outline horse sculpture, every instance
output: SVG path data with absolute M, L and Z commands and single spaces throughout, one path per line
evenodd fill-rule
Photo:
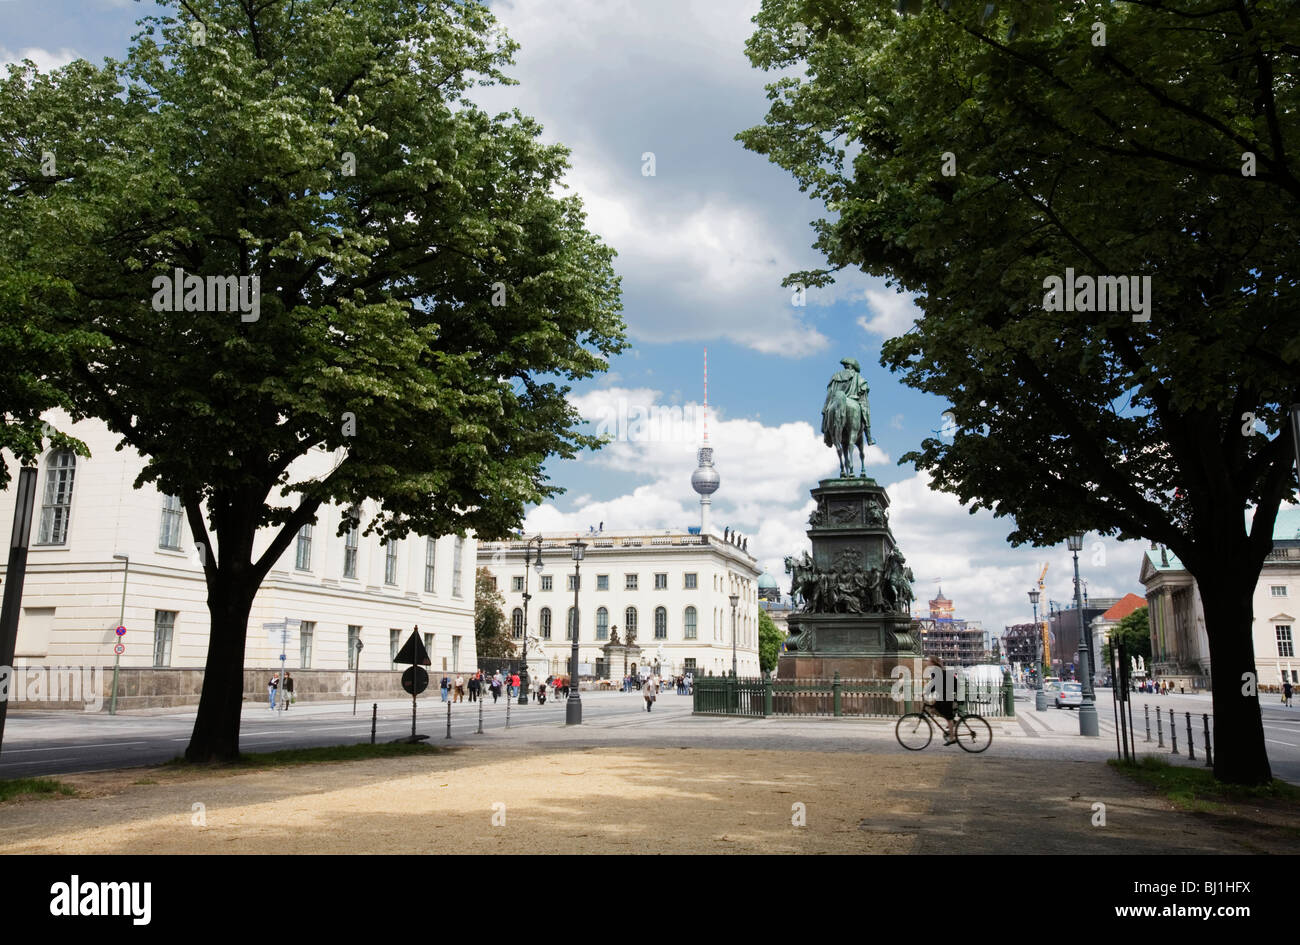
M 869 410 L 867 403 L 867 386 L 855 359 L 847 358 L 841 361 L 844 369 L 835 373 L 830 381 L 822 413 L 822 430 L 825 444 L 836 449 L 842 479 L 855 476 L 852 454 L 853 447 L 857 448 L 861 475 L 865 476 L 865 445 L 871 444 Z

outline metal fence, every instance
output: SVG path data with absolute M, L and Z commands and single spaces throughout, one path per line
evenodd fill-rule
M 769 678 L 696 677 L 693 692 L 693 710 L 695 714 L 757 717 L 800 716 L 891 718 L 919 709 L 922 700 L 893 679 L 861 679 L 841 678 L 837 676 L 827 679 L 777 680 Z M 1009 686 L 968 682 L 958 706 L 961 711 L 993 718 L 1014 716 L 1014 704 Z

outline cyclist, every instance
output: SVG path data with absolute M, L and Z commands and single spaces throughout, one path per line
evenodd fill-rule
M 935 666 L 939 671 L 932 676 L 927 672 L 927 682 L 931 685 L 938 683 L 937 695 L 943 698 L 933 700 L 934 711 L 947 720 L 947 728 L 945 734 L 944 745 L 950 745 L 957 741 L 955 726 L 956 703 L 955 698 L 955 680 L 938 657 L 927 657 L 925 667 Z

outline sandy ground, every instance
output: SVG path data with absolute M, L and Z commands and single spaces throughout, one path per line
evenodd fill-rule
M 596 748 L 506 749 L 459 748 L 422 757 L 304 766 L 257 772 L 182 772 L 158 768 L 64 777 L 79 796 L 20 799 L 0 806 L 0 838 L 7 853 L 249 853 L 644 852 L 842 853 L 1281 852 L 1292 840 L 1271 830 L 1181 813 L 1101 764 L 962 756 L 744 750 Z M 1106 825 L 1094 825 L 1097 802 L 1105 804 Z

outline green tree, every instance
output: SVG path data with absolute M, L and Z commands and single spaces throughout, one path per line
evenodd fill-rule
M 1128 658 L 1140 657 L 1148 663 L 1151 658 L 1149 619 L 1148 607 L 1141 607 L 1126 615 L 1111 631 L 1105 650 L 1105 658 L 1109 667 L 1111 660 L 1112 646 L 1123 645 Z
M 1015 519 L 1012 544 L 1053 545 L 1076 530 L 1163 542 L 1199 581 L 1215 678 L 1216 777 L 1255 784 L 1270 778 L 1257 701 L 1242 682 L 1255 677 L 1250 605 L 1279 504 L 1296 485 L 1286 406 L 1300 401 L 1300 123 L 1300 18 L 1285 0 L 1126 0 L 1025 0 L 1021 3 L 907 2 L 903 16 L 894 0 L 765 0 L 747 50 L 758 67 L 796 69 L 771 83 L 768 122 L 740 135 L 745 144 L 787 169 L 831 211 L 813 225 L 830 268 L 787 277 L 813 286 L 828 283 L 835 269 L 854 265 L 916 295 L 921 316 L 912 330 L 885 343 L 881 361 L 910 385 L 948 400 L 954 434 L 930 437 L 903 458 L 964 502 Z M 1111 283 L 1101 312 L 1095 294 L 1063 285 L 1070 271 L 1143 292 L 1140 306 Z M 1256 509 L 1248 530 L 1242 510 Z
M 776 669 L 782 646 L 786 636 L 775 623 L 764 609 L 759 609 L 759 653 L 760 669 L 764 672 L 770 672 Z
M 478 567 L 475 578 L 475 632 L 478 658 L 507 658 L 514 655 L 515 647 L 510 638 L 510 633 L 503 607 L 505 598 L 497 589 L 495 579 L 487 567 Z
M 570 457 L 597 440 L 580 432 L 563 383 L 607 369 L 609 355 L 625 347 L 613 253 L 585 229 L 580 200 L 560 194 L 567 150 L 539 143 L 540 126 L 518 112 L 493 116 L 476 107 L 466 95 L 473 86 L 510 81 L 503 72 L 516 46 L 497 30 L 487 7 L 472 1 L 444 5 L 375 0 L 341 6 L 332 0 L 183 0 L 175 14 L 145 18 L 124 62 L 74 63 L 54 75 L 44 106 L 76 118 L 60 131 L 65 176 L 5 203 L 0 230 L 20 234 L 23 273 L 63 279 L 60 316 L 103 334 L 110 344 L 90 361 L 73 365 L 70 393 L 75 407 L 106 422 L 124 443 L 148 458 L 139 482 L 180 497 L 196 542 L 202 545 L 211 621 L 206 676 L 187 758 L 194 761 L 237 757 L 247 619 L 260 582 L 302 529 L 330 509 L 350 509 L 369 499 L 377 510 L 363 533 L 395 540 L 409 533 L 503 538 L 520 521 L 525 505 L 555 494 L 541 467 L 550 455 Z M 184 311 L 164 311 L 168 282 L 177 269 L 212 281 Z M 258 277 L 261 309 L 213 303 L 220 279 Z M 34 92 L 11 73 L 2 100 L 22 101 Z M 0 149 L 20 157 L 30 152 L 19 131 L 8 131 Z M 341 533 L 350 523 L 338 510 L 326 518 Z

